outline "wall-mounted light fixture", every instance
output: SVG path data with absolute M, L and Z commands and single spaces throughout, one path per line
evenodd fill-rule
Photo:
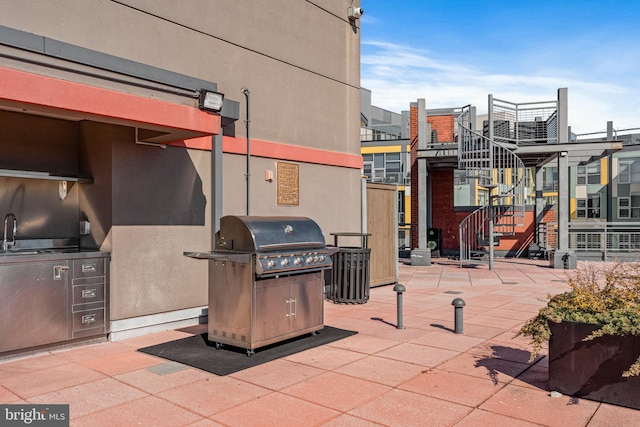
M 200 90 L 199 95 L 199 109 L 203 110 L 216 112 L 220 112 L 223 106 L 224 96 L 222 93 L 204 90 Z
M 566 151 L 561 151 L 560 154 L 561 157 L 566 157 L 568 154 L 568 152 Z

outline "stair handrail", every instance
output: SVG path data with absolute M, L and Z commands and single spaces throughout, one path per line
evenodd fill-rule
M 510 218 L 507 223 L 499 222 L 493 226 L 498 229 L 498 234 L 514 234 L 516 225 L 522 225 L 524 221 L 524 177 L 525 166 L 521 159 L 513 151 L 510 145 L 493 140 L 472 129 L 470 123 L 470 108 L 465 107 L 458 117 L 459 136 L 458 157 L 458 168 L 472 173 L 468 177 L 472 179 L 478 179 L 478 184 L 489 188 L 489 194 L 490 202 L 475 210 L 460 223 L 460 258 L 461 264 L 466 261 L 470 261 L 474 250 L 478 252 L 479 242 L 475 239 L 478 229 L 484 233 L 488 226 L 489 219 L 499 219 Z M 498 172 L 502 170 L 510 169 L 516 171 L 515 180 L 508 184 L 500 180 L 496 183 L 494 179 L 494 171 Z M 513 210 L 511 215 L 504 215 L 509 209 Z M 493 204 L 495 198 L 500 202 L 510 202 Z M 493 195 L 494 187 L 497 194 Z

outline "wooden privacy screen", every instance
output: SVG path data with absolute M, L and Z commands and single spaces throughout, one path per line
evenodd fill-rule
M 369 245 L 371 249 L 370 268 L 370 286 L 376 286 L 397 283 L 398 279 L 398 258 L 397 235 L 398 224 L 396 207 L 398 194 L 396 185 L 367 183 L 366 188 L 367 232 L 371 234 L 369 238 Z

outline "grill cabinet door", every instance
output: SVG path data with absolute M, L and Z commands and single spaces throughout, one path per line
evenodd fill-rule
M 261 280 L 256 282 L 256 302 L 255 306 L 256 312 L 255 321 L 255 341 L 261 342 L 289 334 L 291 330 L 291 281 L 286 278 L 279 279 L 269 279 Z
M 301 331 L 319 325 L 323 325 L 323 284 L 321 278 L 322 273 L 318 273 L 305 274 L 297 276 L 298 280 L 292 284 L 292 295 L 291 293 L 292 306 L 291 327 L 293 331 Z
M 320 272 L 260 280 L 256 282 L 256 297 L 255 336 L 257 342 L 274 342 L 279 337 L 284 339 L 320 329 L 323 324 L 322 276 Z

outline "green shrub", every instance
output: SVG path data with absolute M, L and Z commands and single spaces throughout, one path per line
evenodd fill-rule
M 615 264 L 599 263 L 581 263 L 569 278 L 570 291 L 551 297 L 546 306 L 540 309 L 538 314 L 524 324 L 517 334 L 530 337 L 533 348 L 530 361 L 534 359 L 550 336 L 549 322 L 574 321 L 602 326 L 583 340 L 588 341 L 604 335 L 631 335 L 640 336 L 640 262 L 620 262 Z M 636 361 L 622 376 L 640 376 L 640 355 Z

